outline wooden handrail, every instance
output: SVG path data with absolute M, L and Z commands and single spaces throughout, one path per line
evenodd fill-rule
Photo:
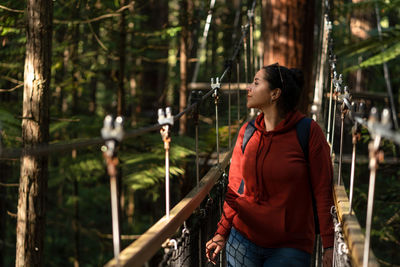
M 141 266 L 151 258 L 160 248 L 164 241 L 172 236 L 183 223 L 201 203 L 210 191 L 216 182 L 229 164 L 232 153 L 232 149 L 220 155 L 220 166 L 213 166 L 201 180 L 198 187 L 197 186 L 186 195 L 171 211 L 169 220 L 164 216 L 134 242 L 122 251 L 119 256 L 119 267 L 130 266 Z M 112 258 L 105 266 L 107 267 L 116 266 L 116 260 Z
M 349 255 L 351 259 L 352 266 L 363 266 L 363 262 L 364 244 L 365 237 L 355 214 L 353 209 L 352 214 L 349 214 L 349 200 L 344 186 L 335 184 L 333 189 L 333 193 L 335 205 L 339 222 L 341 223 L 344 237 L 347 246 L 349 250 Z M 368 267 L 380 266 L 374 254 L 370 248 Z M 337 166 L 335 166 L 335 173 L 337 173 Z

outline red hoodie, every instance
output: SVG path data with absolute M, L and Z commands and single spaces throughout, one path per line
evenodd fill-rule
M 308 162 L 305 158 L 297 137 L 296 126 L 297 122 L 305 116 L 299 112 L 292 112 L 270 132 L 265 130 L 264 115 L 260 114 L 255 121 L 256 130 L 247 144 L 243 155 L 241 147 L 247 123 L 242 126 L 233 152 L 229 175 L 229 183 L 222 215 L 216 232 L 222 235 L 227 240 L 232 226 L 258 246 L 269 248 L 284 247 L 296 248 L 312 253 L 315 231 L 310 182 L 315 197 L 323 245 L 325 248 L 333 246 L 334 232 L 330 209 L 333 204 L 332 189 L 332 177 L 333 173 L 329 147 L 322 131 L 316 122 L 311 122 L 308 148 L 309 154 Z M 243 194 L 238 193 L 239 187 L 243 178 L 245 185 Z

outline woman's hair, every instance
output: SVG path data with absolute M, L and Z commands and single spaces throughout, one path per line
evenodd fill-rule
M 276 64 L 265 66 L 262 68 L 264 71 L 264 79 L 269 83 L 271 91 L 276 88 L 281 88 L 281 94 L 278 100 L 278 109 L 285 114 L 290 111 L 295 110 L 299 101 L 301 93 L 303 88 L 304 82 L 304 78 L 303 73 L 301 70 L 293 68 L 291 69 L 281 66 L 277 62 Z

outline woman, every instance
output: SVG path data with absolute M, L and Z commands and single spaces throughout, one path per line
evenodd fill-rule
M 297 135 L 296 124 L 306 116 L 295 110 L 299 99 L 304 81 L 301 71 L 280 66 L 278 63 L 264 67 L 255 74 L 253 83 L 248 87 L 247 107 L 259 109 L 262 113 L 255 119 L 254 125 L 256 129 L 243 150 L 242 144 L 247 123 L 241 129 L 233 152 L 229 175 L 229 183 L 222 215 L 215 235 L 206 245 L 206 257 L 215 264 L 215 258 L 226 244 L 227 266 L 309 266 L 314 243 L 315 230 L 312 199 L 314 195 L 324 252 L 324 266 L 331 266 L 334 233 L 330 210 L 333 204 L 332 193 L 332 167 L 328 145 L 322 131 L 316 122 L 312 121 L 309 127 L 308 150 L 308 158 L 306 159 Z

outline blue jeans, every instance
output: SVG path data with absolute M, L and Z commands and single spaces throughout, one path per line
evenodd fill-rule
M 286 267 L 310 267 L 311 255 L 304 251 L 292 248 L 264 248 L 254 244 L 232 227 L 226 246 L 226 257 L 228 266 L 237 267 L 237 266 L 256 267 L 270 267 L 275 266 Z

